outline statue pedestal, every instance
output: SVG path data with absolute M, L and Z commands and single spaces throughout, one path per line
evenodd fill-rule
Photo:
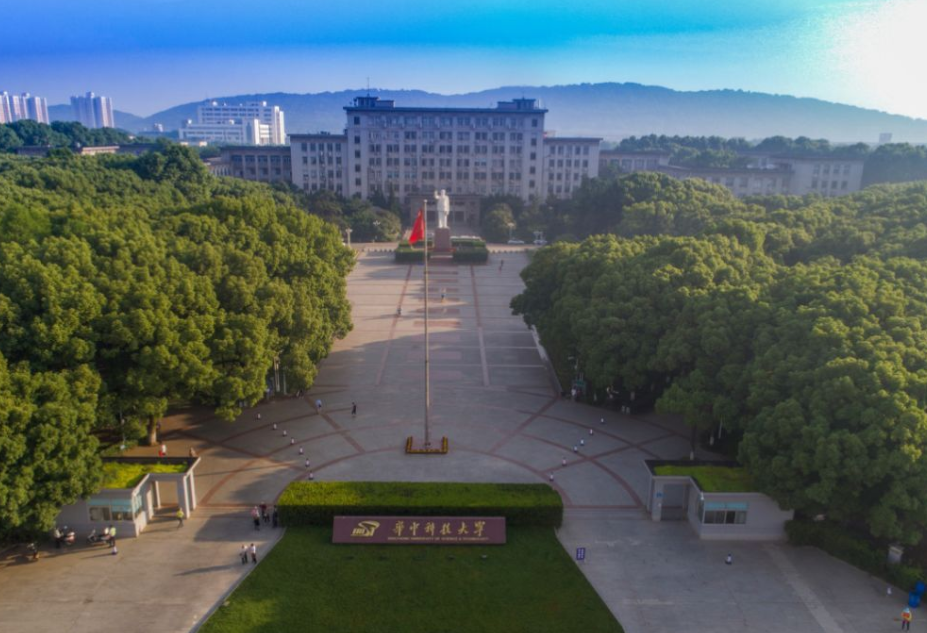
M 452 251 L 451 233 L 450 229 L 445 227 L 446 228 L 436 228 L 434 234 L 434 242 L 433 251 L 440 253 L 448 253 Z

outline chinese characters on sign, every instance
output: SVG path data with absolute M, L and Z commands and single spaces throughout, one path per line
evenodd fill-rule
M 401 517 L 335 516 L 333 527 L 333 543 L 408 544 L 502 544 L 506 542 L 505 517 Z

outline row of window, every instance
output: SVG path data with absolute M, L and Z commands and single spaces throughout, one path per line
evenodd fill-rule
M 586 159 L 581 161 L 578 159 L 574 160 L 570 159 L 566 159 L 566 162 L 562 159 L 555 160 L 551 159 L 548 163 L 549 168 L 560 167 L 579 167 L 588 168 L 590 162 Z
M 551 145 L 547 153 L 550 155 L 570 155 L 571 153 L 574 155 L 589 155 L 590 151 L 590 145 L 575 146 Z
M 451 154 L 455 153 L 462 154 L 483 154 L 504 155 L 507 150 L 509 154 L 521 155 L 523 151 L 522 146 L 497 146 L 477 145 L 473 146 L 465 145 L 460 146 L 427 144 L 419 145 L 406 144 L 401 146 L 403 153 L 410 154 L 420 153 L 425 154 Z M 385 153 L 400 153 L 400 144 L 386 144 L 372 143 L 367 146 L 371 154 L 379 154 L 385 149 Z M 530 160 L 536 160 L 536 152 L 530 152 Z M 358 156 L 360 151 L 356 151 L 354 156 Z
M 265 164 L 269 162 L 275 164 L 279 163 L 290 164 L 290 157 L 286 156 L 274 155 L 269 157 L 265 155 L 260 155 L 256 156 L 252 155 L 246 155 L 232 154 L 230 157 L 230 161 L 234 163 L 261 163 Z
M 749 504 L 745 502 L 708 502 L 700 501 L 698 510 L 700 521 L 705 524 L 745 524 L 746 522 Z
M 136 495 L 130 500 L 99 498 L 90 498 L 87 503 L 88 507 L 90 521 L 108 522 L 111 521 L 131 521 L 141 513 L 142 507 L 142 500 L 140 495 Z
M 491 165 L 493 168 L 504 169 L 506 165 L 505 159 L 497 159 L 489 160 L 485 158 L 477 158 L 473 159 L 465 158 L 456 158 L 456 164 L 457 168 L 468 168 L 472 165 L 477 168 L 485 168 Z M 411 167 L 417 166 L 426 167 L 434 167 L 436 163 L 436 158 L 424 158 L 418 159 L 411 157 L 402 158 L 402 164 L 399 157 L 386 157 L 385 162 L 386 167 L 400 166 Z M 367 164 L 372 167 L 383 166 L 385 159 L 379 157 L 370 157 Z M 438 167 L 450 167 L 454 165 L 454 159 L 446 158 L 437 159 Z M 509 159 L 508 164 L 511 169 L 522 169 L 522 161 L 517 159 Z M 531 173 L 535 173 L 535 166 L 530 166 Z M 359 172 L 359 164 L 355 164 L 355 170 Z
M 848 190 L 848 181 L 845 180 L 841 181 L 834 180 L 829 182 L 826 179 L 819 182 L 819 178 L 813 178 L 811 184 L 811 189 L 820 189 L 824 190 L 828 189 L 828 184 L 830 185 L 830 189 L 834 190 L 838 189 L 838 185 L 841 190 Z
M 838 174 L 842 171 L 843 175 L 850 175 L 851 164 L 831 164 L 827 163 L 825 164 L 815 164 L 813 167 L 813 174 L 817 175 L 821 174 L 825 175 L 829 175 L 833 172 L 834 176 Z
M 436 116 L 369 115 L 365 117 L 361 115 L 354 115 L 353 120 L 353 125 L 358 126 L 362 125 L 362 121 L 370 126 L 393 127 L 418 126 L 427 127 L 450 127 L 456 125 L 462 127 L 495 127 L 518 128 L 527 127 L 525 117 L 496 116 L 463 117 Z M 539 128 L 539 118 L 533 116 L 530 120 L 530 127 Z

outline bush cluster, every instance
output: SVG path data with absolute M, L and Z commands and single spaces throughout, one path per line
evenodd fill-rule
M 280 497 L 277 504 L 282 522 L 287 526 L 306 525 L 331 525 L 334 515 L 435 516 L 505 516 L 509 525 L 522 525 L 558 527 L 562 524 L 563 504 L 558 493 L 545 484 L 485 484 L 451 483 L 373 482 L 295 482 L 290 484 Z
M 424 249 L 416 249 L 411 246 L 408 241 L 405 240 L 400 242 L 394 252 L 396 263 L 421 263 L 424 259 Z
M 921 569 L 903 564 L 892 565 L 887 562 L 887 552 L 877 548 L 871 542 L 848 533 L 846 529 L 835 523 L 827 521 L 796 520 L 786 522 L 786 532 L 790 543 L 797 546 L 807 545 L 816 547 L 833 556 L 907 591 L 912 590 L 917 582 L 924 579 L 925 575 Z
M 488 261 L 489 251 L 484 245 L 483 247 L 463 248 L 458 247 L 454 251 L 452 257 L 453 261 L 459 263 L 485 263 Z

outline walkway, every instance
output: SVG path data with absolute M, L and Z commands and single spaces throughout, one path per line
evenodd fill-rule
M 678 458 L 688 456 L 688 433 L 678 419 L 655 415 L 635 418 L 562 400 L 532 333 L 509 309 L 509 300 L 523 288 L 518 272 L 528 263 L 524 252 L 493 253 L 488 266 L 431 266 L 429 293 L 431 334 L 432 440 L 449 437 L 451 452 L 446 456 L 405 456 L 402 445 L 410 434 L 420 443 L 423 434 L 424 288 L 421 266 L 395 265 L 390 254 L 363 251 L 348 284 L 355 328 L 322 364 L 314 389 L 300 398 L 282 399 L 248 410 L 234 423 L 221 422 L 203 411 L 190 411 L 165 419 L 162 428 L 170 454 L 185 454 L 192 445 L 203 459 L 196 475 L 200 507 L 183 530 L 175 530 L 170 522 L 148 529 L 140 539 L 121 544 L 118 558 L 81 545 L 35 564 L 11 564 L 0 572 L 0 628 L 6 633 L 42 631 L 186 631 L 220 600 L 243 572 L 235 557 L 239 546 L 255 536 L 248 524 L 247 509 L 263 501 L 270 503 L 294 479 L 525 482 L 550 482 L 563 496 L 568 515 L 559 535 L 566 548 L 587 547 L 586 574 L 629 633 L 684 631 L 854 632 L 885 630 L 902 604 L 884 599 L 884 586 L 816 551 L 755 544 L 725 545 L 699 542 L 684 523 L 650 523 L 641 508 L 648 489 L 644 458 Z M 728 548 L 736 555 L 733 569 L 722 564 Z

